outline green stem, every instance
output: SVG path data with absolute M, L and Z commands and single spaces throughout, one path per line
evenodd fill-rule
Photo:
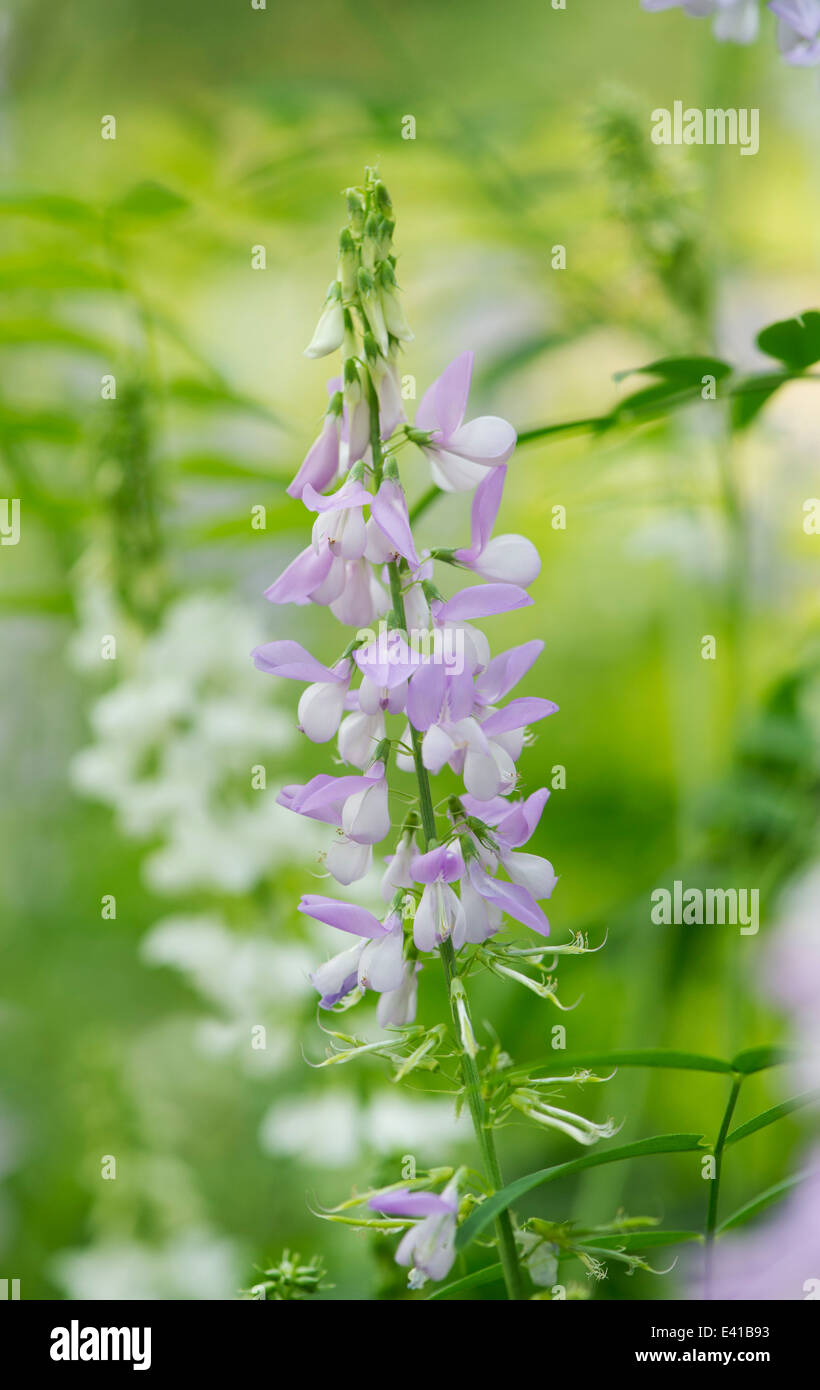
M 708 1295 L 712 1275 L 714 1246 L 716 1234 L 723 1151 L 744 1077 L 738 1074 L 734 1079 L 717 1139 L 714 1147 L 715 1173 L 710 1186 L 706 1228 L 706 1291 Z
M 457 1044 L 461 1052 L 461 1065 L 467 1101 L 486 1174 L 493 1192 L 504 1186 L 492 1130 L 487 1120 L 479 1073 L 474 1059 L 461 1044 L 461 1036 L 452 1001 L 452 986 L 459 973 L 452 941 L 448 937 L 440 947 Z M 524 1297 L 522 1279 L 509 1210 L 505 1209 L 494 1222 L 508 1298 L 520 1302 Z M 422 844 L 425 851 L 438 838 L 428 773 L 423 763 L 421 737 L 411 724 L 410 728 L 419 799 Z M 370 439 L 375 483 L 378 488 L 382 478 L 382 457 L 377 394 L 371 377 L 368 372 L 368 399 L 370 410 Z M 388 566 L 392 606 L 396 620 L 405 631 L 407 626 L 401 587 L 399 564 L 394 560 Z M 431 489 L 416 507 L 414 514 L 418 515 L 438 494 L 438 489 Z

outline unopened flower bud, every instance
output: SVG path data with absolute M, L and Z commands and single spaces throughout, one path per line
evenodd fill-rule
M 327 298 L 312 339 L 304 355 L 314 359 L 327 355 L 342 346 L 344 335 L 344 319 L 341 301 L 341 284 L 335 280 L 330 287 Z
M 342 301 L 347 304 L 356 294 L 356 276 L 358 268 L 358 259 L 355 242 L 349 229 L 345 228 L 341 231 L 339 241 L 338 276 L 341 286 Z

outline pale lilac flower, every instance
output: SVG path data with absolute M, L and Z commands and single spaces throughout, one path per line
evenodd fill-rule
M 380 779 L 354 793 L 346 799 L 342 811 L 342 826 L 348 838 L 361 844 L 373 845 L 383 840 L 389 833 L 391 824 L 388 802 L 388 789 L 386 780 L 383 775 Z
M 369 940 L 381 938 L 389 934 L 396 924 L 391 915 L 384 924 L 372 913 L 363 907 L 323 895 L 304 894 L 298 905 L 298 911 L 317 920 L 349 933 Z
M 455 559 L 485 579 L 492 581 L 508 582 L 524 587 L 533 582 L 540 572 L 541 560 L 533 543 L 525 537 L 517 534 L 505 534 L 492 538 L 491 534 L 500 505 L 506 474 L 506 467 L 500 467 L 492 470 L 476 489 L 472 505 L 471 520 L 471 546 L 454 551 Z
M 415 881 L 425 885 L 420 902 L 415 914 L 413 930 L 414 942 L 419 950 L 432 951 L 449 937 L 455 949 L 459 949 L 466 939 L 466 920 L 462 904 L 450 885 L 462 876 L 464 867 L 460 851 L 455 847 L 440 846 L 412 859 L 411 872 Z
M 334 669 L 323 666 L 295 641 L 283 640 L 265 644 L 254 649 L 251 655 L 257 669 L 289 679 L 311 682 L 300 698 L 298 708 L 299 728 L 314 742 L 325 742 L 334 736 L 338 729 L 345 707 L 350 682 L 351 666 L 348 660 L 340 661 Z
M 548 919 L 526 887 L 493 877 L 485 871 L 474 858 L 470 863 L 469 876 L 472 886 L 479 895 L 517 921 L 542 935 L 547 936 L 550 930 Z
M 297 473 L 287 490 L 288 495 L 296 499 L 301 498 L 305 487 L 309 482 L 317 492 L 321 492 L 332 483 L 338 472 L 342 401 L 341 393 L 336 392 L 333 396 L 319 436 L 311 447 Z
M 778 18 L 778 41 L 781 53 L 789 64 L 795 66 L 813 66 L 820 63 L 820 0 L 770 0 L 769 8 Z
M 388 543 L 388 554 L 380 556 L 381 562 L 398 557 L 405 558 L 414 570 L 419 569 L 420 561 L 416 553 L 409 522 L 407 506 L 403 490 L 398 482 L 389 478 L 385 478 L 371 503 L 371 517 Z
M 305 785 L 294 784 L 286 785 L 277 796 L 278 803 L 299 814 L 339 827 L 343 825 L 343 809 L 349 799 L 373 786 L 381 785 L 386 790 L 384 763 L 378 761 L 365 774 L 334 777 L 327 774 L 317 774 Z
M 385 727 L 384 716 L 382 712 L 371 714 L 359 711 L 350 713 L 342 722 L 339 729 L 337 744 L 339 755 L 343 761 L 363 769 L 371 762 L 375 751 L 379 743 L 385 736 Z
M 344 337 L 344 315 L 341 302 L 341 287 L 338 281 L 334 281 L 331 286 L 312 339 L 304 355 L 310 358 L 317 358 L 327 355 L 341 347 Z
M 305 896 L 299 904 L 300 911 L 360 936 L 363 940 L 329 960 L 310 975 L 311 982 L 320 994 L 320 1008 L 331 1008 L 355 988 L 393 995 L 404 987 L 403 934 L 400 921 L 394 913 L 382 924 L 370 914 L 354 918 L 349 914 L 340 914 L 337 909 L 346 906 L 330 899 Z
M 338 833 L 326 855 L 326 864 L 329 871 L 339 884 L 347 886 L 362 879 L 370 870 L 372 863 L 372 845 L 367 843 L 359 843 L 351 839 L 342 832 Z
M 332 555 L 346 561 L 358 560 L 364 553 L 366 544 L 366 534 L 363 508 L 371 502 L 371 495 L 362 483 L 349 479 L 333 494 L 326 496 L 317 493 L 310 483 L 306 484 L 302 493 L 302 500 L 308 509 L 318 513 L 313 529 L 313 547 L 319 555 L 326 547 Z
M 759 11 L 758 0 L 641 0 L 642 8 L 650 12 L 657 12 L 681 7 L 690 17 L 696 18 L 714 16 L 714 34 L 720 40 L 727 40 L 745 44 L 753 42 L 757 36 L 759 28 Z
M 423 1218 L 403 1236 L 396 1253 L 396 1263 L 412 1269 L 409 1283 L 411 1288 L 421 1288 L 427 1279 L 439 1281 L 447 1275 L 455 1260 L 455 1241 L 458 1212 L 458 1196 L 457 1183 L 453 1179 L 440 1194 L 403 1189 L 370 1199 L 369 1207 L 387 1216 Z
M 515 448 L 516 433 L 512 425 L 498 417 L 486 416 L 464 423 L 473 365 L 473 352 L 465 352 L 453 361 L 427 391 L 419 404 L 414 428 L 430 436 L 421 446 L 430 461 L 434 482 L 445 491 L 469 491 L 486 476 L 487 468 L 502 465 L 507 461 Z
M 412 832 L 408 831 L 402 837 L 394 855 L 388 856 L 386 868 L 381 881 L 381 895 L 389 903 L 400 888 L 408 889 L 413 886 L 412 863 L 417 854 Z
M 392 990 L 381 992 L 377 1008 L 377 1021 L 381 1028 L 406 1026 L 414 1022 L 416 1016 L 417 998 L 417 976 L 422 967 L 419 962 L 404 962 L 403 978 L 399 986 Z
M 371 627 L 377 618 L 389 609 L 389 596 L 377 579 L 365 558 L 347 562 L 337 561 L 340 566 L 340 589 L 329 604 L 331 611 L 339 622 L 355 628 Z M 313 601 L 317 601 L 314 594 Z

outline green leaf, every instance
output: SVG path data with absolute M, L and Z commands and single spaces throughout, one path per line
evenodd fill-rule
M 434 1301 L 454 1297 L 458 1297 L 466 1290 L 488 1284 L 499 1282 L 503 1280 L 503 1268 L 500 1262 L 474 1272 L 442 1288 L 436 1290 L 428 1296 L 427 1301 Z
M 732 367 L 721 359 L 705 356 L 685 356 L 660 359 L 645 366 L 625 370 L 615 374 L 614 379 L 617 383 L 631 375 L 640 374 L 653 375 L 680 386 L 702 387 L 704 376 L 712 376 L 719 380 L 731 375 Z
M 595 1167 L 633 1158 L 664 1154 L 692 1152 L 705 1148 L 705 1136 L 693 1134 L 670 1134 L 641 1140 L 607 1151 L 587 1154 L 579 1158 L 532 1173 L 506 1186 L 491 1196 L 472 1213 L 459 1229 L 456 1240 L 456 1249 L 463 1250 L 503 1211 L 529 1191 L 545 1183 Z
M 785 363 L 790 369 L 802 371 L 820 360 L 820 311 L 810 310 L 794 318 L 774 323 L 763 329 L 757 338 L 757 345 L 767 355 Z
M 725 1143 L 729 1145 L 739 1141 L 820 1099 L 820 1091 L 814 1090 L 792 1098 L 769 1109 L 734 1129 L 728 1136 Z
M 552 1072 L 599 1066 L 611 1066 L 629 1068 L 658 1068 L 732 1074 L 732 1065 L 720 1059 L 700 1054 L 668 1049 L 658 1048 L 593 1051 L 567 1054 L 556 1052 L 546 1059 L 510 1073 L 511 1077 L 530 1075 L 537 1070 L 549 1067 Z
M 122 198 L 112 205 L 112 211 L 118 214 L 140 218 L 151 218 L 164 217 L 189 207 L 189 201 L 156 181 L 146 181 L 132 187 Z
M 731 398 L 732 422 L 735 429 L 743 429 L 753 421 L 768 401 L 782 385 L 794 379 L 792 374 L 783 372 L 762 374 L 740 380 L 732 387 Z
M 794 1049 L 775 1045 L 769 1045 L 743 1050 L 734 1057 L 731 1062 L 731 1070 L 742 1074 L 748 1075 L 777 1066 L 786 1064 L 795 1060 L 798 1055 Z
M 719 1234 L 744 1224 L 790 1191 L 808 1176 L 809 1172 L 803 1172 L 788 1178 L 765 1190 L 740 1208 L 718 1226 L 717 1233 Z

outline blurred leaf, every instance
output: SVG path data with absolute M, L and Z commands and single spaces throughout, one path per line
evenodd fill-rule
M 222 482 L 240 479 L 268 484 L 278 484 L 284 487 L 290 481 L 290 477 L 286 478 L 267 471 L 264 465 L 245 463 L 224 455 L 197 453 L 183 456 L 174 461 L 171 465 L 181 474 L 202 479 L 212 479 Z
M 731 1132 L 725 1141 L 726 1145 L 733 1144 L 805 1107 L 810 1104 L 820 1101 L 820 1091 L 814 1090 L 792 1098 L 773 1107 L 741 1125 Z
M 52 319 L 26 318 L 0 321 L 0 344 L 34 344 L 50 347 L 66 348 L 71 350 L 90 353 L 107 359 L 114 356 L 116 349 L 94 335 Z
M 289 529 L 298 529 L 303 523 L 298 514 L 294 514 L 291 509 L 278 509 L 268 506 L 266 510 L 267 529 L 252 527 L 250 510 L 237 515 L 203 520 L 185 528 L 186 542 L 194 544 L 226 540 L 237 540 L 252 541 L 257 537 L 266 537 L 273 531 L 280 535 Z M 288 511 L 292 514 L 288 522 Z
M 655 1049 L 611 1050 L 563 1054 L 552 1053 L 552 1057 L 532 1064 L 526 1068 L 526 1075 L 544 1067 L 579 1068 L 599 1066 L 660 1068 L 731 1074 L 733 1067 L 721 1059 L 695 1053 L 660 1048 Z M 521 1069 L 517 1069 L 512 1076 L 521 1074 Z
M 189 201 L 158 182 L 146 181 L 136 185 L 110 208 L 115 213 L 135 217 L 148 219 L 167 216 L 178 212 L 190 206 Z
M 704 1136 L 695 1134 L 668 1134 L 637 1141 L 608 1151 L 587 1154 L 579 1158 L 532 1173 L 506 1186 L 492 1195 L 468 1217 L 457 1233 L 456 1248 L 461 1251 L 467 1248 L 472 1242 L 499 1214 L 526 1193 L 543 1184 L 594 1167 L 639 1157 L 698 1151 L 705 1146 Z
M 16 614 L 67 614 L 73 611 L 71 599 L 68 593 L 53 589 L 40 592 L 0 592 L 0 612 L 5 616 Z
M 740 1208 L 717 1227 L 718 1234 L 744 1224 L 781 1197 L 789 1192 L 810 1174 L 806 1172 L 795 1175 L 780 1182 L 767 1189 Z
M 519 432 L 517 438 L 518 445 L 565 434 L 588 432 L 602 432 L 611 426 L 614 422 L 614 416 L 606 415 L 595 417 L 590 417 L 538 427 Z
M 702 386 L 704 376 L 714 376 L 718 381 L 732 374 L 732 369 L 730 365 L 719 359 L 706 356 L 693 356 L 691 357 L 676 357 L 661 359 L 641 367 L 623 370 L 615 374 L 614 379 L 617 383 L 631 375 L 640 374 L 654 375 L 679 386 Z
M 89 262 L 56 260 L 29 257 L 3 260 L 0 264 L 0 288 L 7 290 L 28 289 L 78 290 L 101 289 L 118 289 L 122 287 L 122 279 L 117 273 Z
M 795 378 L 786 373 L 769 373 L 743 379 L 735 384 L 732 389 L 732 420 L 734 429 L 743 429 L 754 420 L 767 402 L 782 385 Z
M 457 1297 L 467 1290 L 484 1285 L 503 1281 L 503 1268 L 500 1262 L 474 1272 L 442 1288 L 436 1290 L 428 1296 L 426 1301 L 435 1301 L 452 1297 Z
M 795 1050 L 779 1046 L 763 1046 L 754 1048 L 743 1050 L 732 1059 L 731 1066 L 732 1071 L 747 1075 L 794 1061 L 798 1055 Z
M 595 1245 L 600 1248 L 611 1247 L 628 1251 L 662 1247 L 692 1242 L 701 1242 L 704 1236 L 698 1231 L 656 1231 L 632 1232 L 594 1237 Z
M 99 214 L 89 205 L 74 198 L 48 194 L 21 193 L 0 195 L 0 215 L 26 216 L 64 224 L 73 224 L 95 220 Z
M 167 388 L 170 397 L 190 406 L 213 409 L 234 409 L 243 410 L 261 417 L 272 423 L 280 424 L 279 418 L 264 405 L 233 390 L 219 381 L 190 377 L 179 377 L 170 382 Z
M 820 360 L 820 311 L 810 310 L 791 319 L 777 322 L 763 329 L 757 337 L 757 345 L 764 353 L 781 361 L 794 370 L 802 371 Z
M 0 404 L 0 432 L 23 437 L 34 437 L 61 443 L 72 443 L 79 437 L 80 431 L 78 422 L 70 415 L 58 412 L 16 409 L 5 404 Z
M 682 383 L 672 379 L 660 382 L 629 395 L 618 403 L 613 413 L 616 423 L 646 420 L 665 416 L 678 407 L 701 399 L 701 384 Z

